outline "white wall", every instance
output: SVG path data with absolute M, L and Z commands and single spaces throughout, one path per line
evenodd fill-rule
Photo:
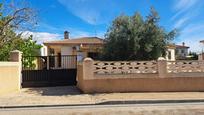
M 181 58 L 185 58 L 188 54 L 188 48 L 178 48 L 176 49 L 177 51 L 177 56 Z M 182 54 L 182 49 L 184 52 Z
M 175 61 L 175 49 L 168 49 L 167 52 L 166 59 L 170 61 Z M 171 55 L 171 59 L 167 58 L 169 57 L 169 55 Z M 170 54 L 169 53 L 170 51 Z
M 72 47 L 66 46 L 62 46 L 61 49 L 61 55 L 72 55 L 72 51 L 73 51 Z
M 43 45 L 42 44 L 42 49 L 41 47 L 40 52 L 41 56 L 47 56 L 47 46 Z

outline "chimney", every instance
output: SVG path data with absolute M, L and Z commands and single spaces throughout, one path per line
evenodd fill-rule
M 69 33 L 70 32 L 66 31 L 64 33 L 64 39 L 69 39 Z
M 185 42 L 183 42 L 182 45 L 185 46 Z

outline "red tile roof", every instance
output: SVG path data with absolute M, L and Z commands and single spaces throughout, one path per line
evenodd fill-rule
M 168 43 L 167 48 L 172 49 L 176 49 L 176 46 L 173 44 L 169 44 Z
M 176 45 L 176 48 L 190 48 L 188 46 L 178 45 Z
M 44 45 L 73 45 L 88 44 L 103 44 L 104 43 L 103 39 L 96 37 L 80 37 L 82 38 L 67 39 L 60 40 L 54 41 L 44 42 Z
M 169 44 L 168 43 L 167 48 L 175 48 L 173 49 L 180 48 L 190 48 L 187 46 L 181 45 Z

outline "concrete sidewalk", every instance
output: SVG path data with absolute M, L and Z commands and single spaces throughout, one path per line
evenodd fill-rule
M 22 89 L 20 93 L 15 93 L 7 95 L 4 95 L 0 96 L 0 107 L 21 106 L 33 106 L 42 105 L 40 106 L 47 105 L 65 105 L 86 104 L 92 104 L 112 102 L 116 102 L 120 101 L 129 102 L 133 101 L 137 102 L 150 101 L 163 101 L 168 100 L 166 101 L 173 100 L 195 100 L 200 101 L 198 100 L 204 101 L 204 92 L 169 92 L 153 93 L 149 92 L 141 93 L 117 93 L 97 94 L 81 94 L 79 90 L 75 87 L 69 87 L 65 86 L 67 87 L 55 87 L 35 88 L 26 88 Z

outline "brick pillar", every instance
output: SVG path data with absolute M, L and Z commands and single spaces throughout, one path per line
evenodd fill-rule
M 94 61 L 90 58 L 85 58 L 83 62 L 83 75 L 84 79 L 93 79 L 94 75 L 93 74 L 93 67 Z
M 166 77 L 167 77 L 167 60 L 165 58 L 161 57 L 159 57 L 158 60 L 158 71 L 159 77 L 163 78 Z

